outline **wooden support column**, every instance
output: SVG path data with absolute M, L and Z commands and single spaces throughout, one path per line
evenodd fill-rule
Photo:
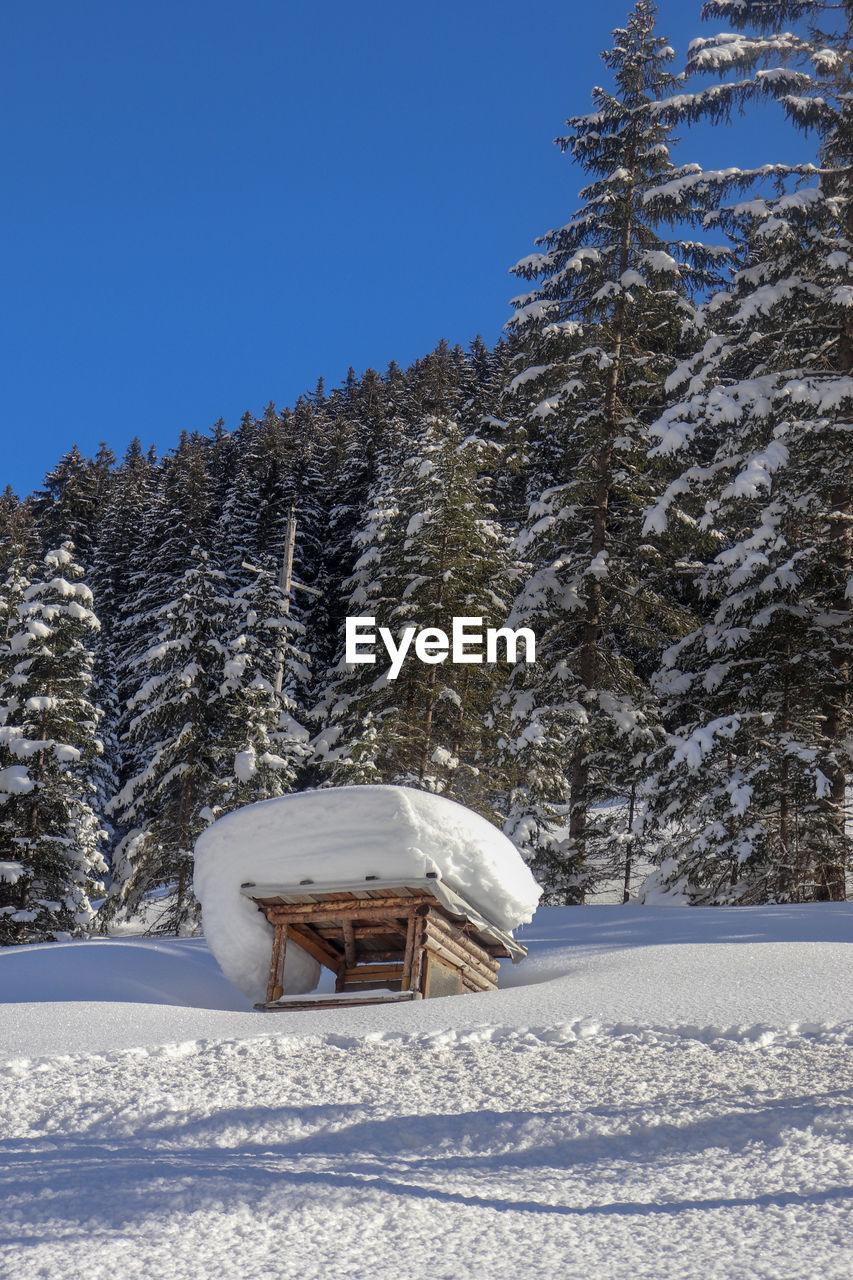
M 341 955 L 332 945 L 312 931 L 309 927 L 302 925 L 288 925 L 289 937 L 322 965 L 337 973 L 342 959 Z
M 412 982 L 415 950 L 416 918 L 412 915 L 407 922 L 407 936 L 401 990 L 406 992 L 412 988 Z
M 346 964 L 348 968 L 355 966 L 356 962 L 356 950 L 353 924 L 352 920 L 345 918 L 342 922 L 342 932 L 344 943 Z
M 288 926 L 284 924 L 276 924 L 275 929 L 267 990 L 267 1002 L 278 1000 L 283 993 L 283 975 L 286 953 Z
M 344 917 L 340 922 L 345 954 L 337 970 L 335 990 L 340 993 L 344 990 L 347 980 L 347 970 L 356 967 L 356 954 L 354 930 L 352 918 Z M 352 911 L 351 905 L 348 910 Z
M 426 941 L 426 917 L 431 909 L 426 905 L 416 909 L 414 922 L 415 930 L 414 934 L 413 955 L 411 989 L 422 994 L 422 988 L 424 977 L 424 965 Z

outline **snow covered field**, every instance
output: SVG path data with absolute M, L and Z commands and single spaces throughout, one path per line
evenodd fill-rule
M 501 991 L 407 1005 L 291 1014 L 256 1014 L 220 973 L 202 941 L 127 938 L 0 951 L 0 1145 L 0 1275 L 7 1277 L 300 1277 L 457 1280 L 473 1275 L 654 1280 L 845 1278 L 853 1274 L 853 1089 L 853 905 L 723 910 L 603 907 L 541 910 L 522 934 L 532 956 L 519 968 L 503 964 Z

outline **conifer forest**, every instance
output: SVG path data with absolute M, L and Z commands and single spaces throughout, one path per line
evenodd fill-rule
M 117 919 L 167 933 L 190 933 L 199 925 L 191 878 L 194 841 L 212 820 L 235 807 L 305 788 L 386 781 L 437 791 L 486 815 L 522 848 L 551 903 L 587 903 L 606 885 L 626 900 L 735 904 L 844 900 L 853 864 L 849 807 L 853 742 L 853 1 L 710 0 L 703 13 L 729 25 L 725 36 L 698 35 L 687 54 L 670 46 L 651 0 L 637 0 L 590 79 L 558 143 L 584 178 L 562 225 L 520 244 L 511 320 L 498 343 L 440 344 L 408 368 L 368 369 L 330 390 L 321 382 L 289 408 L 272 404 L 232 426 L 192 424 L 161 458 L 137 440 L 119 460 L 105 443 L 94 458 L 70 447 L 31 496 L 0 496 L 0 942 L 20 944 L 107 930 Z M 345 663 L 344 621 L 367 615 L 388 629 L 450 627 L 456 616 L 535 632 L 537 662 L 405 663 L 394 681 L 381 665 Z M 722 131 L 765 100 L 810 141 L 812 161 L 709 171 L 691 162 L 691 123 L 708 120 Z M 280 574 L 292 519 L 296 530 L 291 582 Z

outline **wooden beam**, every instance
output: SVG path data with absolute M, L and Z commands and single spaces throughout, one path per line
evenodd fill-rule
M 407 934 L 402 983 L 402 990 L 407 991 L 412 988 L 412 980 L 415 950 L 416 918 L 412 915 L 407 922 Z
M 449 937 L 435 927 L 432 921 L 428 921 L 426 927 L 426 933 L 428 945 L 438 952 L 453 956 L 453 963 L 459 966 L 472 969 L 491 981 L 493 985 L 497 982 L 499 968 L 497 962 L 490 957 L 484 961 L 464 946 Z
M 461 948 L 468 954 L 472 955 L 482 964 L 497 971 L 498 967 L 497 961 L 488 952 L 485 947 L 463 930 L 450 923 L 439 911 L 431 910 L 427 916 L 429 927 L 438 932 L 447 939 L 448 945 L 452 944 Z
M 403 963 L 395 964 L 363 964 L 348 968 L 344 972 L 344 981 L 349 984 L 354 982 L 388 980 L 401 980 L 403 972 Z
M 356 961 L 356 965 L 360 965 L 383 962 L 404 964 L 404 952 L 402 948 L 384 951 L 363 951 L 359 953 Z
M 462 982 L 464 987 L 469 991 L 476 993 L 494 991 L 495 987 L 493 983 L 489 983 L 478 975 L 469 970 L 462 973 Z
M 410 991 L 391 993 L 354 992 L 335 998 L 311 997 L 310 995 L 301 1000 L 288 1000 L 272 1003 L 255 1003 L 254 1008 L 259 1011 L 274 1012 L 313 1010 L 400 1002 L 423 998 L 419 992 Z
M 410 898 L 397 898 L 388 899 L 360 900 L 348 903 L 279 904 L 267 904 L 264 909 L 268 919 L 273 923 L 298 922 L 333 922 L 346 918 L 353 920 L 370 920 L 390 916 L 396 919 L 406 920 L 417 908 L 417 900 Z
M 343 955 L 334 949 L 326 940 L 320 937 L 305 925 L 294 925 L 289 926 L 290 934 L 294 942 L 302 948 L 322 965 L 336 973 L 343 961 Z
M 283 993 L 283 974 L 287 943 L 287 924 L 276 924 L 274 935 L 267 989 L 267 1001 L 278 1000 Z
M 455 946 L 452 950 L 443 940 L 427 930 L 427 950 L 433 953 L 446 964 L 471 975 L 472 981 L 478 981 L 484 985 L 484 989 L 493 989 L 497 984 L 497 974 L 489 972 L 471 958 L 459 954 L 459 950 Z
M 407 926 L 397 921 L 389 920 L 384 923 L 380 922 L 375 924 L 358 926 L 354 926 L 354 935 L 356 940 L 386 933 L 394 933 L 407 934 Z
M 342 921 L 342 927 L 346 964 L 348 968 L 356 965 L 356 951 L 352 920 L 345 917 Z

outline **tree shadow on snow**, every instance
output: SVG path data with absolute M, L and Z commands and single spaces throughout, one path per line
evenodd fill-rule
M 814 1129 L 839 1141 L 853 1136 L 853 1116 L 838 1093 L 818 1099 L 793 1099 L 687 1122 L 649 1125 L 627 1116 L 627 1132 L 552 1138 L 559 1121 L 577 1126 L 577 1114 L 481 1111 L 456 1115 L 429 1115 L 370 1120 L 276 1144 L 251 1130 L 275 1121 L 275 1109 L 255 1108 L 218 1114 L 220 1144 L 225 1143 L 227 1130 L 241 1130 L 239 1146 L 218 1145 L 204 1121 L 178 1125 L 131 1137 L 96 1141 L 89 1138 L 48 1136 L 38 1141 L 11 1140 L 0 1144 L 0 1198 L 15 1207 L 17 1224 L 33 1224 L 31 1237 L 24 1228 L 5 1244 L 34 1244 L 56 1231 L 70 1242 L 78 1232 L 81 1238 L 180 1213 L 255 1206 L 260 1196 L 274 1198 L 273 1211 L 286 1210 L 289 1197 L 303 1204 L 305 1192 L 386 1195 L 475 1209 L 569 1217 L 646 1216 L 753 1207 L 790 1207 L 853 1199 L 853 1186 L 775 1189 L 752 1195 L 713 1196 L 683 1195 L 653 1202 L 629 1199 L 577 1205 L 505 1195 L 507 1178 L 522 1170 L 539 1171 L 544 1184 L 574 1173 L 583 1192 L 608 1175 L 651 1170 L 717 1149 L 731 1156 L 784 1146 L 784 1134 Z M 450 1173 L 465 1185 L 458 1189 L 446 1186 Z M 490 1180 L 501 1190 L 493 1195 L 486 1187 Z M 810 1177 L 807 1166 L 799 1175 L 802 1182 Z

